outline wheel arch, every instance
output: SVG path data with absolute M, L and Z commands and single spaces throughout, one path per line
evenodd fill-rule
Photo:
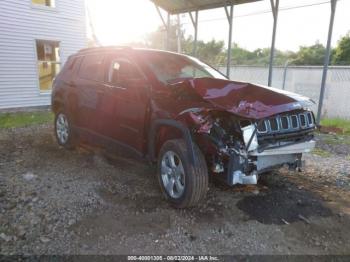
M 148 153 L 149 157 L 152 162 L 156 161 L 159 150 L 163 143 L 170 139 L 180 138 L 184 139 L 186 144 L 188 156 L 191 164 L 195 167 L 197 166 L 195 154 L 193 141 L 190 130 L 184 125 L 180 122 L 175 120 L 169 119 L 157 119 L 152 122 L 149 134 L 148 145 Z
M 58 111 L 64 107 L 64 102 L 60 99 L 56 99 L 52 101 L 51 109 L 55 114 L 59 112 Z

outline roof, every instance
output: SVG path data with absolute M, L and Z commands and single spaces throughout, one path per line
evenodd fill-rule
M 84 53 L 97 52 L 105 51 L 118 50 L 130 50 L 134 48 L 127 46 L 100 46 L 98 47 L 90 47 L 82 49 L 78 51 L 78 54 Z
M 193 11 L 197 11 L 216 8 L 232 5 L 236 5 L 260 1 L 262 0 L 150 0 L 154 3 L 171 14 L 176 14 L 188 12 Z
M 181 56 L 189 56 L 187 55 L 178 53 L 165 50 L 154 49 L 148 48 L 135 48 L 128 46 L 102 46 L 98 47 L 93 47 L 85 48 L 80 50 L 75 54 L 72 56 L 77 55 L 83 55 L 96 53 L 105 52 L 117 51 L 132 52 L 136 51 L 137 52 L 151 52 L 162 53 L 175 54 Z

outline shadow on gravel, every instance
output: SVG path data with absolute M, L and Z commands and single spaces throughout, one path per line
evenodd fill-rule
M 268 184 L 269 190 L 264 195 L 248 196 L 244 198 L 237 203 L 237 207 L 248 215 L 252 219 L 264 224 L 282 224 L 291 223 L 303 220 L 308 223 L 308 218 L 312 216 L 319 216 L 324 217 L 331 216 L 332 214 L 331 210 L 323 205 L 322 200 L 314 194 L 308 191 L 298 188 L 295 184 L 285 181 L 284 184 L 279 183 L 277 184 Z

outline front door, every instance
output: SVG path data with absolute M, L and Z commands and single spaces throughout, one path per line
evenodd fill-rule
M 122 54 L 112 53 L 106 60 L 105 96 L 103 106 L 103 122 L 101 128 L 101 132 L 105 135 L 112 138 L 118 142 L 134 149 L 140 152 L 143 152 L 145 144 L 144 132 L 145 120 L 147 114 L 148 102 L 148 90 L 147 81 L 138 67 L 130 58 Z

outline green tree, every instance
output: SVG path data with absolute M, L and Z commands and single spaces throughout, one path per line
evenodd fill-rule
M 217 41 L 213 39 L 212 41 L 206 42 L 199 40 L 197 42 L 197 51 L 196 56 L 203 61 L 212 65 L 216 65 L 221 64 L 224 62 L 222 54 L 224 47 L 224 41 Z M 181 27 L 179 31 L 177 23 L 171 22 L 169 38 L 169 46 L 168 50 L 177 52 L 178 48 L 178 33 L 180 40 L 182 53 L 192 55 L 193 51 L 193 47 L 194 41 L 192 36 L 185 38 L 184 35 L 184 31 Z M 166 42 L 167 32 L 163 26 L 158 28 L 155 32 L 150 33 L 145 39 L 144 46 L 147 47 L 157 49 L 166 49 Z M 140 42 L 136 46 L 140 47 Z
M 324 46 L 318 42 L 311 46 L 301 46 L 296 54 L 295 58 L 291 61 L 292 64 L 299 65 L 323 65 L 324 61 L 325 52 L 326 50 Z
M 317 41 L 314 45 L 308 46 L 301 46 L 297 52 L 287 51 L 275 50 L 274 65 L 283 66 L 288 60 L 290 64 L 299 65 L 323 65 L 325 53 L 325 47 Z M 231 57 L 231 65 L 247 65 L 268 66 L 270 59 L 270 48 L 260 48 L 253 51 L 250 51 L 241 47 L 237 44 L 233 42 Z M 227 50 L 224 41 L 218 41 L 214 39 L 208 42 L 198 40 L 197 44 L 197 51 L 196 56 L 203 61 L 214 66 L 225 65 L 227 60 Z M 194 41 L 192 36 L 184 37 L 185 33 L 182 27 L 179 29 L 175 19 L 170 26 L 169 51 L 178 51 L 178 33 L 180 40 L 182 53 L 192 55 Z M 161 26 L 156 31 L 149 34 L 143 42 L 129 43 L 132 47 L 145 47 L 157 49 L 165 49 L 167 32 L 165 28 Z M 350 64 L 350 31 L 347 35 L 340 39 L 336 48 L 332 50 L 331 61 L 335 64 L 339 65 Z
M 151 48 L 157 49 L 161 49 L 165 50 L 167 46 L 167 31 L 165 27 L 164 26 L 160 26 L 155 32 L 153 32 L 146 36 L 145 41 L 145 46 Z M 180 30 L 178 30 L 178 26 L 176 22 L 172 20 L 170 25 L 169 32 L 169 46 L 167 49 L 170 51 L 177 51 L 177 35 L 179 32 L 181 42 L 185 41 L 184 40 L 184 32 L 180 27 Z
M 256 54 L 245 49 L 240 47 L 239 46 L 237 43 L 233 43 L 233 46 L 231 50 L 231 64 L 234 65 L 246 65 L 251 64 L 251 60 L 252 61 L 256 58 Z
M 197 57 L 201 60 L 211 65 L 216 66 L 221 64 L 224 62 L 224 58 L 222 55 L 222 53 L 224 49 L 224 42 L 222 41 L 217 41 L 213 39 L 214 40 L 212 40 L 208 42 L 200 41 L 202 40 L 197 41 L 197 46 L 196 57 Z M 194 42 L 192 37 L 188 37 L 188 38 L 184 40 L 182 45 L 183 49 L 183 53 L 190 55 L 192 55 L 193 51 L 193 46 Z
M 336 65 L 350 65 L 350 31 L 346 36 L 342 37 L 339 41 L 337 46 L 334 51 L 332 62 Z
M 250 65 L 265 66 L 269 64 L 270 58 L 270 48 L 257 49 L 253 51 L 250 51 L 240 47 L 235 43 L 234 44 L 232 50 L 232 59 L 231 64 L 236 65 Z M 292 59 L 295 54 L 293 52 L 289 51 L 284 52 L 276 49 L 275 51 L 274 64 L 277 65 L 284 65 L 286 61 Z

